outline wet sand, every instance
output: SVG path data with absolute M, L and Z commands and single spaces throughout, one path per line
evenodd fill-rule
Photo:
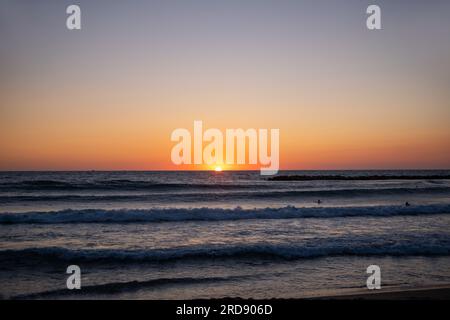
M 404 289 L 399 288 L 391 289 L 369 290 L 351 293 L 342 294 L 325 296 L 313 298 L 314 299 L 347 300 L 450 300 L 450 285 L 444 285 L 442 286 L 428 287 L 424 288 Z

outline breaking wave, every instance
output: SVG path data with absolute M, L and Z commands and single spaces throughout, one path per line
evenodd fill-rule
M 129 209 L 108 210 L 102 209 L 86 209 L 76 210 L 70 209 L 58 211 L 18 213 L 0 213 L 0 224 L 53 224 L 76 223 L 122 223 L 155 222 L 198 221 L 217 221 L 259 219 L 283 219 L 348 217 L 369 216 L 376 217 L 445 214 L 450 214 L 450 204 L 435 204 L 437 205 L 397 206 L 388 206 L 338 207 L 299 207 L 289 206 L 278 208 L 264 208 L 244 209 L 239 207 L 232 209 L 202 207 L 204 208 L 199 208 Z
M 80 262 L 132 263 L 137 262 L 160 262 L 185 259 L 212 259 L 229 258 L 233 259 L 246 258 L 281 259 L 291 260 L 304 258 L 308 259 L 329 256 L 443 256 L 450 255 L 450 234 L 434 234 L 430 241 L 418 235 L 411 235 L 402 240 L 390 241 L 366 237 L 348 237 L 333 239 L 316 239 L 296 244 L 266 244 L 262 243 L 227 246 L 207 245 L 192 246 L 161 249 L 141 249 L 137 250 L 125 249 L 70 249 L 59 247 L 52 247 L 0 250 L 0 259 L 17 260 L 39 259 L 48 261 L 52 259 L 57 260 Z

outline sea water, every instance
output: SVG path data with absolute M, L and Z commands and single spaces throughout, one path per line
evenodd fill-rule
M 2 298 L 75 298 L 180 299 L 234 297 L 253 298 L 298 298 L 324 295 L 365 289 L 367 276 L 366 269 L 372 263 L 381 267 L 382 288 L 431 286 L 450 283 L 450 183 L 448 171 L 283 171 L 278 175 L 298 175 L 312 177 L 306 181 L 270 181 L 256 171 L 192 172 L 0 172 L 0 293 Z M 68 290 L 66 286 L 66 267 L 77 264 L 81 270 L 81 290 Z M 369 177 L 364 180 L 323 180 L 330 175 L 341 177 Z M 397 175 L 397 179 L 376 179 L 380 176 Z M 416 177 L 398 180 L 399 176 Z

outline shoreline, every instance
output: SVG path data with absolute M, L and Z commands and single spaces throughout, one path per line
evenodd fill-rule
M 309 300 L 450 300 L 450 284 L 443 285 L 415 288 L 390 288 L 375 290 L 361 290 L 350 292 L 330 294 L 330 295 L 317 296 L 306 298 Z

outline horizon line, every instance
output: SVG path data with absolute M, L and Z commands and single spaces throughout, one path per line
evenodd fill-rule
M 201 169 L 187 170 L 165 169 L 154 170 L 148 169 L 82 169 L 76 169 L 62 170 L 56 169 L 30 170 L 27 169 L 23 170 L 0 170 L 0 173 L 23 172 L 215 172 L 215 169 Z M 450 168 L 409 168 L 401 169 L 397 168 L 381 169 L 372 168 L 370 169 L 281 169 L 277 172 L 296 171 L 401 171 L 450 171 Z M 221 172 L 260 172 L 260 169 L 243 169 L 239 170 L 231 169 L 226 169 Z

